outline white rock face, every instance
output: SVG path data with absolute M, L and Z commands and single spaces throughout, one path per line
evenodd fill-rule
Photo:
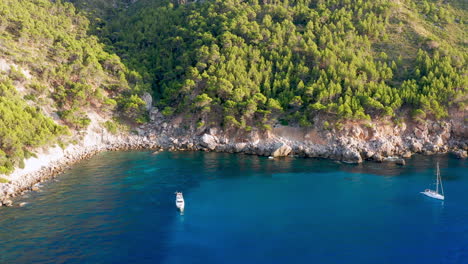
M 412 151 L 415 152 L 421 152 L 423 148 L 423 145 L 419 142 L 413 142 L 411 148 Z
M 150 120 L 153 122 L 157 121 L 158 119 L 162 119 L 163 117 L 162 115 L 156 107 L 152 107 L 150 111 Z
M 249 134 L 225 131 L 221 128 L 211 128 L 203 134 L 198 134 L 204 131 L 191 128 L 183 128 L 183 121 L 176 122 L 164 117 L 154 106 L 150 111 L 151 122 L 137 128 L 138 134 L 125 134 L 113 135 L 99 125 L 106 121 L 105 117 L 93 112 L 87 113 L 92 122 L 86 130 L 80 132 L 81 137 L 75 145 L 69 145 L 64 149 L 57 147 L 52 147 L 47 150 L 36 150 L 38 158 L 31 158 L 25 161 L 25 169 L 18 169 L 10 175 L 0 175 L 11 182 L 0 184 L 0 204 L 14 195 L 20 194 L 38 182 L 47 179 L 47 175 L 59 173 L 60 169 L 70 165 L 75 161 L 88 157 L 99 151 L 107 150 L 152 148 L 171 150 L 183 149 L 188 150 L 205 150 L 224 152 L 231 152 L 277 157 L 293 155 L 303 157 L 315 157 L 335 159 L 350 163 L 361 163 L 363 159 L 381 162 L 388 156 L 410 157 L 413 152 L 419 152 L 427 154 L 450 150 L 458 157 L 463 158 L 467 157 L 468 143 L 467 137 L 452 137 L 463 133 L 454 131 L 451 123 L 429 126 L 435 131 L 429 131 L 427 127 L 422 125 L 417 128 L 411 125 L 403 132 L 395 132 L 401 128 L 384 124 L 375 128 L 370 128 L 366 126 L 352 127 L 357 124 L 349 124 L 343 131 L 339 130 L 304 129 L 291 127 L 285 128 L 277 128 L 273 131 L 253 131 Z M 147 100 L 148 105 L 153 100 L 148 93 Z M 399 164 L 403 165 L 405 160 L 398 160 Z
M 282 157 L 287 156 L 291 153 L 292 149 L 289 145 L 282 143 L 277 149 L 272 152 L 271 156 L 276 157 Z
M 350 149 L 346 149 L 342 154 L 342 159 L 344 162 L 351 163 L 360 163 L 362 162 L 362 158 L 360 154 L 356 150 Z
M 6 62 L 8 61 L 4 60 L 6 59 L 0 58 L 0 71 L 7 72 L 8 72 L 10 68 L 10 64 Z
M 439 136 L 437 136 L 434 141 L 434 145 L 439 146 L 437 147 L 443 146 L 444 142 L 442 138 Z
M 464 150 L 460 150 L 453 152 L 457 158 L 462 159 L 466 159 L 468 156 L 468 152 Z
M 147 111 L 150 111 L 152 107 L 152 101 L 153 101 L 152 97 L 149 93 L 145 92 L 142 96 L 143 97 L 141 97 L 144 102 L 145 100 L 146 105 L 145 107 Z
M 0 59 L 0 72 L 9 72 L 12 66 L 20 70 L 24 76 L 28 79 L 31 79 L 32 77 L 32 76 L 28 70 L 23 69 L 14 63 L 6 61 L 5 59 L 1 58 Z
M 213 150 L 216 148 L 217 144 L 217 139 L 215 136 L 208 134 L 204 134 L 201 138 L 201 140 L 200 145 L 207 148 L 211 150 Z
M 237 152 L 241 152 L 246 148 L 247 144 L 248 143 L 236 143 L 234 147 L 236 153 Z

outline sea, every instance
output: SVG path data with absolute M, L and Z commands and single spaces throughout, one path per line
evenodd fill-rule
M 449 155 L 415 156 L 407 161 L 405 166 L 386 163 L 367 162 L 356 165 L 321 159 L 289 158 L 272 159 L 250 155 L 200 152 L 173 152 L 129 151 L 125 152 L 105 152 L 78 163 L 54 179 L 43 184 L 38 192 L 30 192 L 14 200 L 14 204 L 27 203 L 22 207 L 0 207 L 0 263 L 165 263 L 169 264 L 252 263 L 310 263 L 383 264 L 387 263 L 468 264 L 468 161 L 454 158 Z M 427 188 L 435 188 L 436 167 L 439 162 L 445 196 L 444 202 L 420 194 Z M 183 213 L 177 210 L 175 203 L 175 191 L 184 192 L 185 208 Z

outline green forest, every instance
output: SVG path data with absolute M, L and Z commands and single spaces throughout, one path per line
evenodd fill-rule
M 422 122 L 427 119 L 450 118 L 449 111 L 464 111 L 468 102 L 468 10 L 462 0 L 449 1 L 435 0 L 243 0 L 210 0 L 200 1 L 178 0 L 69 0 L 1 0 L 0 5 L 0 58 L 15 66 L 0 71 L 0 173 L 9 173 L 40 146 L 65 145 L 71 131 L 85 130 L 90 123 L 87 113 L 91 109 L 113 116 L 119 121 L 133 125 L 149 122 L 141 95 L 149 91 L 155 99 L 153 104 L 168 118 L 179 116 L 187 120 L 186 124 L 200 128 L 212 126 L 249 131 L 254 128 L 267 130 L 277 123 L 285 125 L 306 127 L 339 125 L 344 120 L 372 121 L 382 119 L 400 122 L 402 118 Z M 52 113 L 58 117 L 58 123 L 48 116 Z M 115 131 L 116 124 L 108 123 Z
M 190 1 L 159 1 L 141 0 L 131 9 L 113 15 L 113 19 L 96 27 L 107 47 L 121 56 L 129 67 L 139 72 L 151 85 L 159 107 L 166 115 L 183 114 L 187 117 L 198 118 L 200 126 L 209 122 L 220 123 L 226 127 L 249 129 L 254 126 L 267 128 L 279 119 L 284 124 L 306 126 L 314 125 L 314 117 L 319 116 L 333 120 L 351 119 L 366 120 L 384 117 L 396 117 L 404 113 L 416 119 L 447 117 L 449 108 L 462 109 L 466 106 L 468 85 L 467 66 L 467 11 L 460 1 L 451 4 L 446 1 L 394 1 L 310 0 Z
M 30 157 L 34 148 L 56 144 L 62 145 L 66 143 L 65 136 L 70 133 L 68 128 L 76 130 L 84 129 L 91 122 L 86 113 L 91 108 L 106 112 L 118 111 L 123 118 L 144 121 L 143 109 L 144 103 L 138 96 L 133 96 L 151 88 L 143 84 L 141 76 L 136 72 L 128 70 L 117 55 L 106 52 L 98 37 L 88 34 L 90 23 L 86 17 L 80 14 L 72 4 L 58 1 L 40 0 L 23 1 L 17 0 L 1 0 L 0 5 L 0 58 L 16 64 L 5 71 L 0 71 L 0 173 L 9 173 L 16 167 L 22 167 L 23 159 Z M 44 115 L 43 109 L 51 108 L 61 119 L 63 125 L 59 125 Z M 25 75 L 25 71 L 29 72 L 30 77 Z

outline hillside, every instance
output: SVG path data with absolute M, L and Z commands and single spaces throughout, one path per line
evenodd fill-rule
M 288 1 L 169 1 L 141 0 L 114 16 L 104 25 L 100 24 L 101 39 L 124 60 L 129 67 L 137 71 L 151 84 L 158 106 L 166 116 L 182 116 L 200 126 L 219 125 L 249 130 L 253 127 L 268 129 L 278 121 L 285 125 L 316 126 L 323 123 L 339 125 L 344 120 L 361 120 L 390 119 L 397 123 L 406 117 L 418 120 L 448 118 L 450 109 L 458 113 L 466 109 L 468 84 L 467 67 L 468 52 L 467 33 L 468 11 L 461 1 L 414 1 L 410 0 L 348 1 L 343 0 L 315 1 L 306 0 Z
M 18 0 L 6 0 L 0 2 L 0 159 L 0 174 L 11 172 L 15 167 L 23 167 L 23 159 L 31 156 L 38 146 L 50 146 L 57 143 L 63 146 L 78 139 L 70 136 L 89 126 L 90 120 L 87 113 L 91 111 L 98 111 L 112 118 L 117 110 L 123 118 L 128 117 L 134 119 L 142 118 L 144 102 L 137 96 L 131 96 L 145 90 L 138 73 L 130 71 L 121 62 L 118 56 L 105 52 L 97 37 L 88 34 L 89 22 L 87 18 L 79 14 L 73 5 L 66 3 L 53 3 L 47 0 L 22 1 Z M 111 129 L 117 126 L 113 121 L 107 121 L 106 126 Z
M 101 127 L 113 132 L 120 131 L 125 123 L 140 132 L 136 125 L 152 126 L 163 135 L 171 129 L 161 130 L 162 120 L 178 120 L 186 130 L 216 128 L 237 132 L 268 131 L 279 124 L 294 128 L 317 128 L 335 132 L 351 121 L 371 128 L 381 123 L 388 127 L 407 121 L 423 125 L 427 120 L 450 120 L 454 115 L 459 118 L 467 108 L 468 72 L 468 11 L 462 1 L 438 1 L 388 0 L 370 1 L 330 0 L 326 1 L 294 0 L 271 1 L 209 0 L 204 1 L 128 0 L 73 0 L 68 2 L 43 0 L 3 0 L 0 5 L 0 174 L 12 172 L 15 167 L 23 167 L 25 158 L 33 156 L 38 147 L 64 146 L 80 141 L 97 112 L 102 120 Z M 154 104 L 163 115 L 152 124 L 141 95 L 149 91 L 155 99 Z

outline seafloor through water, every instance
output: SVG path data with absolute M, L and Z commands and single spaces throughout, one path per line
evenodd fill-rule
M 233 263 L 433 263 L 468 264 L 468 162 L 445 156 L 415 156 L 403 167 L 388 163 L 366 163 L 359 165 L 350 165 L 327 160 L 292 158 L 273 160 L 256 156 L 195 152 L 163 152 L 153 156 L 151 152 L 112 152 L 101 154 L 80 163 L 43 186 L 41 190 L 16 199 L 14 203 L 27 202 L 24 207 L 0 208 L 0 263 Z M 437 160 L 440 165 L 446 201 L 434 200 L 419 193 L 435 182 L 435 169 Z M 175 208 L 175 191 L 183 191 L 186 203 L 185 213 L 181 215 Z

